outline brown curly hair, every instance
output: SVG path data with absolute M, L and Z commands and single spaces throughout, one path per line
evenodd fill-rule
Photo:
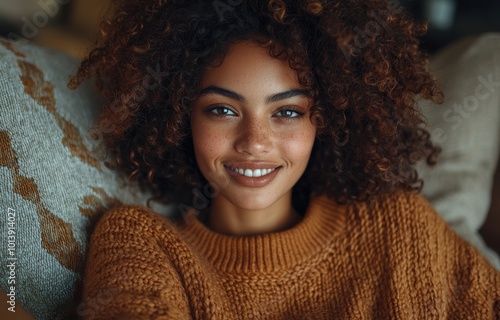
M 192 201 L 192 192 L 206 187 L 207 182 L 198 169 L 195 160 L 189 123 L 191 105 L 198 93 L 198 85 L 202 72 L 211 64 L 223 58 L 230 44 L 243 40 L 258 40 L 266 43 L 272 56 L 289 60 L 290 67 L 297 71 L 300 84 L 309 90 L 314 101 L 311 120 L 318 127 L 316 140 L 306 172 L 293 189 L 295 207 L 307 201 L 310 194 L 325 194 L 339 202 L 366 200 L 372 196 L 400 188 L 419 192 L 422 184 L 413 165 L 425 158 L 428 164 L 434 164 L 439 148 L 432 143 L 415 101 L 421 98 L 441 102 L 442 95 L 427 67 L 427 57 L 420 52 L 418 38 L 426 32 L 425 24 L 415 23 L 399 6 L 388 0 L 234 0 L 226 2 L 214 0 L 150 0 L 146 1 L 119 1 L 112 17 L 101 24 L 102 36 L 96 47 L 82 63 L 77 73 L 67 85 L 75 89 L 84 78 L 95 77 L 97 87 L 104 98 L 104 108 L 97 125 L 105 146 L 112 154 L 111 166 L 129 175 L 130 180 L 153 190 L 154 199 L 167 202 Z

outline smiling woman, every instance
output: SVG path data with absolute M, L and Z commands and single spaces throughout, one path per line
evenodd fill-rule
M 103 24 L 103 40 L 84 62 L 70 84 L 73 88 L 86 77 L 94 76 L 106 103 L 97 127 L 113 157 L 111 165 L 154 193 L 154 200 L 191 205 L 179 219 L 166 219 L 142 206 L 125 206 L 112 210 L 100 220 L 92 236 L 84 283 L 83 300 L 96 301 L 102 292 L 111 292 L 103 307 L 87 317 L 94 319 L 223 319 L 442 318 L 457 316 L 485 320 L 500 314 L 500 276 L 478 252 L 453 232 L 418 193 L 422 184 L 413 165 L 421 159 L 432 165 L 439 150 L 430 140 L 415 102 L 418 96 L 438 102 L 442 97 L 418 48 L 418 38 L 426 28 L 413 22 L 390 1 L 249 0 L 221 8 L 219 1 L 158 1 L 126 1 L 119 4 L 114 18 Z M 148 78 L 152 68 L 162 75 L 159 86 L 141 88 L 146 93 L 139 98 L 129 95 Z M 372 30 L 360 36 L 359 30 Z

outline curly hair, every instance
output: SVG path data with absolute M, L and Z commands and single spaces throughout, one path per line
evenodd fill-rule
M 294 205 L 307 200 L 310 194 L 324 194 L 339 202 L 362 201 L 376 195 L 400 188 L 418 192 L 423 184 L 413 166 L 423 158 L 430 164 L 434 164 L 440 148 L 432 143 L 416 101 L 421 98 L 438 102 L 442 101 L 442 93 L 427 68 L 427 57 L 420 52 L 418 38 L 426 33 L 426 25 L 414 22 L 397 4 L 387 0 L 234 0 L 225 2 L 216 0 L 150 0 L 146 1 L 120 1 L 113 16 L 101 24 L 101 36 L 95 48 L 82 63 L 76 75 L 71 78 L 68 86 L 74 90 L 85 78 L 94 77 L 99 91 L 104 98 L 104 107 L 96 126 L 113 159 L 108 165 L 128 175 L 130 179 L 153 191 L 153 199 L 167 202 L 192 201 L 192 192 L 208 185 L 196 165 L 189 123 L 191 105 L 196 97 L 201 74 L 207 67 L 223 58 L 229 46 L 236 41 L 255 40 L 267 45 L 271 56 L 288 60 L 290 67 L 297 72 L 299 83 L 310 92 L 314 102 L 310 118 L 318 129 L 315 143 L 307 169 L 294 188 Z

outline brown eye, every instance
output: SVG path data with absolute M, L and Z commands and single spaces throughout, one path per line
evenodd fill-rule
M 209 109 L 208 108 L 208 112 L 214 115 L 219 117 L 228 116 L 232 116 L 237 115 L 231 109 L 223 106 L 216 106 Z
M 300 112 L 300 111 L 288 108 L 287 108 L 280 110 L 275 113 L 276 116 L 281 118 L 292 119 L 300 117 L 303 115 L 303 112 Z

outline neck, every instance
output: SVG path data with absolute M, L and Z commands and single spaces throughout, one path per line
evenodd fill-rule
M 297 224 L 303 217 L 291 206 L 291 191 L 269 207 L 258 210 L 249 210 L 237 207 L 225 199 L 217 197 L 213 200 L 209 208 L 209 217 L 207 223 L 207 227 L 218 233 L 236 236 L 247 236 L 282 231 L 290 228 Z

